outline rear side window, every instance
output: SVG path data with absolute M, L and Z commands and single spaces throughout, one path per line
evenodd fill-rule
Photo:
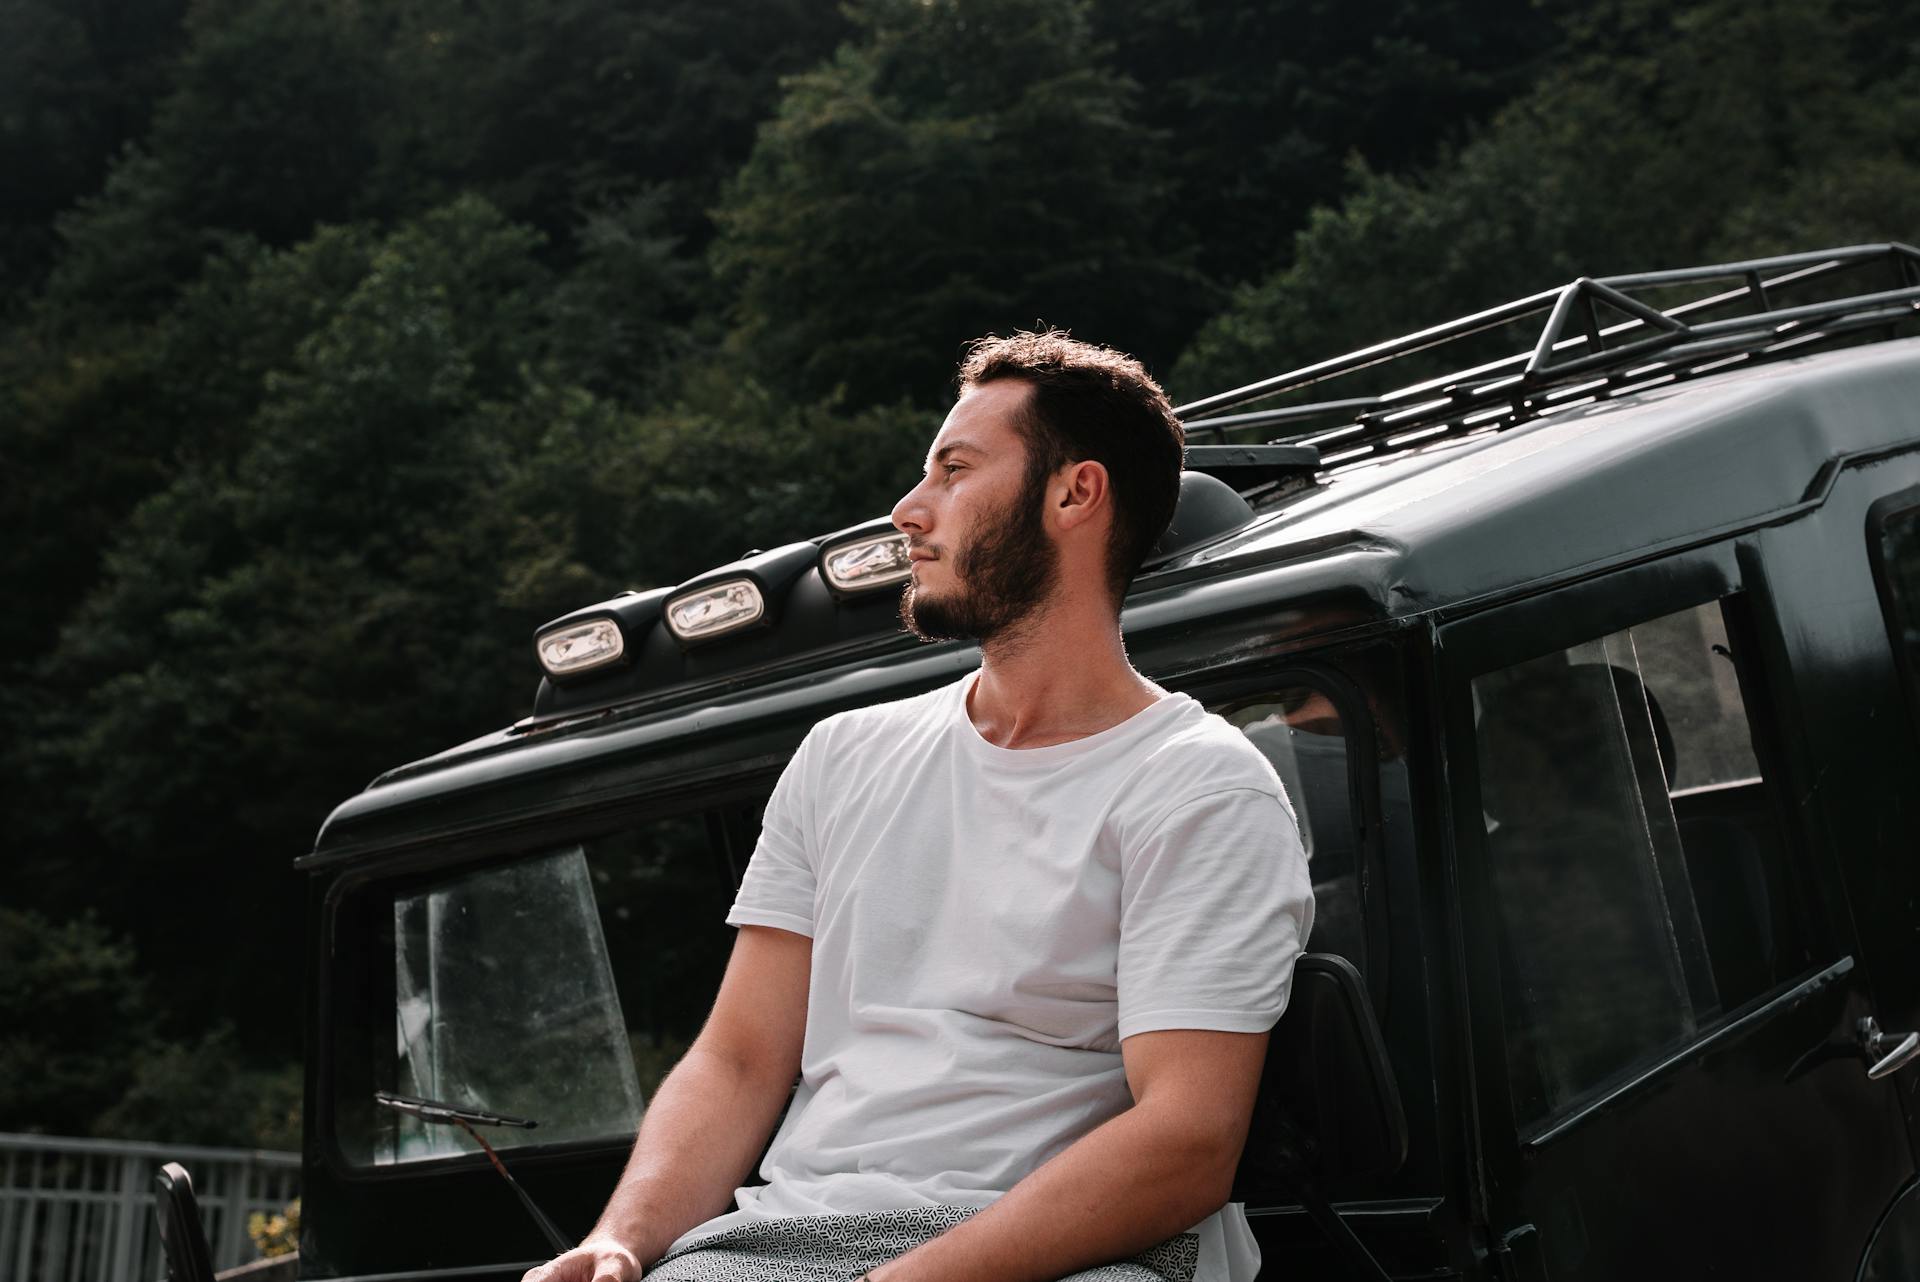
M 1475 678 L 1473 686 L 1482 813 L 1500 940 L 1502 995 L 1515 1107 L 1523 1125 L 1545 1119 L 1670 1052 L 1732 1010 L 1805 971 L 1812 957 L 1783 825 L 1751 736 L 1743 665 L 1729 638 L 1724 606 L 1712 602 Z
M 1889 511 L 1878 507 L 1869 529 L 1870 548 L 1890 638 L 1908 696 L 1909 707 L 1916 725 L 1920 727 L 1920 491 L 1910 491 L 1887 502 Z
M 336 1037 L 331 1072 L 336 1137 L 355 1164 L 388 1165 L 479 1151 L 460 1126 L 430 1123 L 377 1102 L 377 1093 L 422 1099 L 538 1123 L 488 1129 L 495 1148 L 631 1137 L 655 1088 L 689 1045 L 711 1005 L 733 938 L 723 921 L 732 891 L 728 849 L 752 839 L 748 830 L 730 834 L 727 824 L 752 820 L 756 807 L 676 816 L 477 868 L 365 888 L 339 908 L 337 934 L 355 943 L 341 958 L 334 995 Z

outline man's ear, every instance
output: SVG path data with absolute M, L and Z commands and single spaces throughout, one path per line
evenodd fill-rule
M 1072 530 L 1109 511 L 1110 506 L 1110 486 L 1108 473 L 1103 464 L 1092 460 L 1082 460 L 1065 465 L 1057 475 L 1052 490 L 1055 500 L 1052 516 L 1061 530 Z

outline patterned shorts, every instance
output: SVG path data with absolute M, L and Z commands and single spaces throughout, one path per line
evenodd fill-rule
M 894 1211 L 781 1218 L 731 1228 L 688 1245 L 667 1256 L 646 1272 L 647 1282 L 848 1282 L 950 1229 L 975 1213 L 972 1208 L 941 1205 Z M 1060 1282 L 1191 1282 L 1197 1266 L 1198 1236 L 1187 1232 L 1129 1259 L 1080 1271 Z

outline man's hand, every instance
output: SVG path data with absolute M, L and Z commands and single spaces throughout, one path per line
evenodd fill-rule
M 638 1282 L 644 1272 L 641 1262 L 627 1247 L 610 1237 L 594 1236 L 549 1262 L 528 1271 L 521 1282 Z

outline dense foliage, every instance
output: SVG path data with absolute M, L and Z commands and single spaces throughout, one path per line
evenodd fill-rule
M 536 679 L 526 641 L 536 623 L 622 587 L 672 583 L 723 558 L 882 512 L 913 475 L 965 340 L 1042 320 L 1136 351 L 1193 396 L 1579 275 L 1920 233 L 1920 19 L 1898 6 L 1846 7 L 1833 0 L 1250 1 L 1078 0 L 404 0 L 373 6 L 342 0 L 0 1 L 0 581 L 14 607 L 0 617 L 0 792 L 9 856 L 0 866 L 0 1128 L 286 1143 L 296 1102 L 302 889 L 289 867 L 329 809 L 379 770 L 522 716 Z

